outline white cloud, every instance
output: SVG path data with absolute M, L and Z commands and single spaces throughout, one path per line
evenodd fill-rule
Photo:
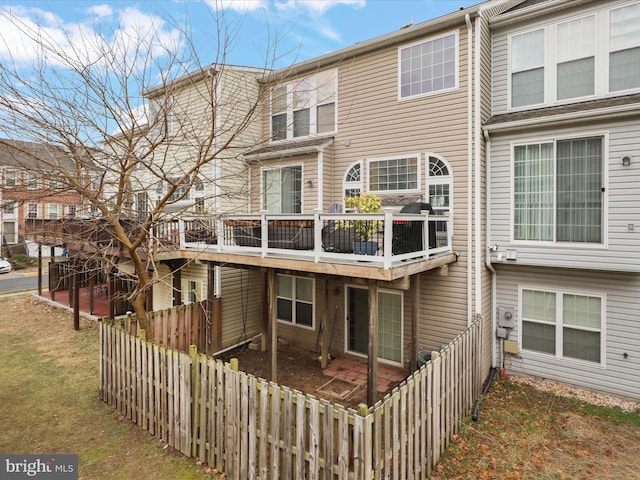
M 130 65 L 150 51 L 157 57 L 165 55 L 167 50 L 175 52 L 180 40 L 180 32 L 176 29 L 171 29 L 161 17 L 145 13 L 133 7 L 126 7 L 115 12 L 108 5 L 100 5 L 88 10 L 89 17 L 84 21 L 66 23 L 54 13 L 35 8 L 31 9 L 24 8 L 0 7 L 0 61 L 11 61 L 17 64 L 31 65 L 37 61 L 46 60 L 50 65 L 63 64 L 69 62 L 75 63 L 79 66 L 99 64 L 104 61 L 124 61 Z M 110 24 L 110 19 L 117 23 Z M 116 18 L 111 18 L 116 12 Z M 104 56 L 107 51 L 110 55 Z
M 100 5 L 95 5 L 90 7 L 87 11 L 90 15 L 94 15 L 94 16 L 103 18 L 111 16 L 113 14 L 113 10 L 110 5 L 104 4 Z
M 219 10 L 231 10 L 242 13 L 263 9 L 267 7 L 266 0 L 206 0 L 206 2 L 212 9 Z
M 340 5 L 352 6 L 358 8 L 365 7 L 366 1 L 364 0 L 289 0 L 281 2 L 276 1 L 275 6 L 280 10 L 291 10 L 303 8 L 307 10 L 311 13 L 322 14 L 328 10 Z

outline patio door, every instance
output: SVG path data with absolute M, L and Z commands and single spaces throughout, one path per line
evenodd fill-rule
M 400 364 L 402 363 L 402 333 L 403 327 L 402 310 L 403 298 L 402 293 L 390 291 L 379 290 L 378 297 L 378 359 Z M 358 354 L 367 355 L 368 351 L 368 289 L 349 285 L 347 289 L 347 331 L 346 335 L 347 343 L 347 351 Z

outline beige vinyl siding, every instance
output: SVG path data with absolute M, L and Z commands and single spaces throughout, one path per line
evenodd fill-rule
M 248 270 L 221 267 L 222 327 L 222 349 L 227 348 L 252 338 L 260 333 L 262 329 L 262 318 L 261 314 L 262 304 L 262 289 L 260 271 Z
M 629 229 L 629 225 L 640 226 L 640 190 L 636 187 L 637 179 L 632 175 L 634 167 L 623 167 L 621 161 L 622 154 L 630 154 L 637 164 L 640 158 L 636 153 L 640 147 L 636 121 L 610 122 L 602 125 L 594 124 L 554 130 L 544 130 L 539 127 L 532 132 L 509 135 L 492 135 L 491 151 L 491 244 L 497 244 L 502 253 L 509 247 L 518 250 L 517 264 L 535 265 L 600 270 L 640 271 L 640 228 Z M 511 242 L 512 202 L 511 162 L 512 142 L 520 144 L 551 140 L 555 138 L 579 138 L 604 135 L 604 161 L 605 191 L 603 195 L 604 226 L 607 245 L 588 245 L 554 244 L 536 245 Z
M 627 273 L 609 273 L 528 267 L 510 266 L 498 266 L 498 305 L 515 308 L 516 328 L 510 332 L 509 339 L 518 340 L 520 316 L 518 305 L 518 287 L 522 286 L 583 292 L 587 294 L 598 294 L 606 296 L 605 324 L 603 331 L 606 340 L 603 355 L 604 366 L 575 361 L 522 351 L 517 356 L 507 355 L 505 362 L 508 373 L 530 375 L 573 384 L 584 387 L 640 399 L 640 385 L 636 374 L 640 369 L 640 325 L 637 314 L 640 304 L 637 294 L 640 289 L 640 275 Z
M 172 275 L 169 267 L 165 264 L 160 263 L 157 266 L 156 278 L 153 289 L 153 310 L 156 311 L 171 308 L 173 304 Z
M 218 125 L 217 131 L 222 132 L 217 142 L 220 146 L 230 140 L 230 135 L 237 135 L 230 148 L 222 152 L 220 156 L 220 178 L 218 183 L 222 197 L 220 207 L 223 212 L 248 212 L 248 171 L 242 157 L 245 152 L 263 141 L 260 125 L 260 112 L 258 108 L 252 115 L 253 120 L 247 128 L 241 127 L 250 111 L 255 109 L 255 105 L 259 100 L 262 90 L 256 79 L 258 74 L 256 69 L 233 69 L 225 68 L 223 82 L 220 89 L 222 96 L 217 105 Z M 238 136 L 237 133 L 240 129 L 244 129 Z

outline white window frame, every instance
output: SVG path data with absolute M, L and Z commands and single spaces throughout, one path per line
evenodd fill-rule
M 459 30 L 453 30 L 438 35 L 429 37 L 413 43 L 399 47 L 397 54 L 397 60 L 398 64 L 397 71 L 397 97 L 398 101 L 403 101 L 454 91 L 459 88 L 459 79 L 460 75 L 459 66 Z M 450 87 L 444 87 L 414 94 L 409 93 L 404 96 L 402 92 L 403 84 L 403 76 L 407 75 L 411 75 L 411 72 L 403 72 L 403 51 L 422 45 L 444 39 L 453 35 L 454 39 L 454 72 L 455 78 L 454 85 Z M 435 65 L 431 64 L 429 68 L 433 69 Z
M 260 168 L 260 205 L 262 211 L 267 211 L 267 206 L 265 203 L 265 176 L 266 172 L 276 170 L 280 171 L 284 169 L 291 168 L 300 167 L 301 174 L 300 197 L 300 213 L 304 212 L 304 165 L 301 163 L 297 163 L 293 164 L 287 164 L 264 167 Z
M 269 129 L 271 142 L 275 143 L 279 142 L 332 135 L 338 132 L 338 69 L 320 72 L 312 76 L 301 78 L 289 83 L 277 85 L 271 90 L 270 101 Z M 334 114 L 333 129 L 321 132 L 318 131 L 318 108 L 330 105 L 334 103 Z M 309 110 L 308 134 L 294 136 L 294 113 L 305 109 Z M 333 94 L 326 99 L 320 98 L 320 86 L 317 82 L 326 75 L 334 77 L 328 81 L 334 81 Z M 285 115 L 285 133 L 284 138 L 274 139 L 273 124 L 273 118 L 277 115 Z M 273 111 L 274 102 L 273 95 L 274 90 L 286 88 L 285 101 L 286 105 L 285 110 Z M 294 103 L 296 88 L 305 84 L 306 101 L 305 105 L 298 108 Z
M 401 297 L 400 298 L 400 313 L 401 317 L 400 334 L 400 355 L 401 361 L 397 362 L 383 358 L 378 357 L 378 362 L 396 366 L 403 366 L 404 352 L 404 334 L 405 326 L 404 309 L 405 303 L 404 292 L 399 290 L 378 288 L 378 292 Z M 350 283 L 344 285 L 344 310 L 345 314 L 344 329 L 344 349 L 347 353 L 364 358 L 368 355 L 349 349 L 349 324 L 347 317 L 349 310 L 349 295 L 348 293 L 349 289 L 354 289 L 367 290 L 367 287 Z
M 636 5 L 637 2 L 626 2 L 625 4 L 612 6 L 587 13 L 564 17 L 552 23 L 541 24 L 529 29 L 511 32 L 507 37 L 507 111 L 518 111 L 547 106 L 571 103 L 597 98 L 607 97 L 640 92 L 640 85 L 629 89 L 612 91 L 609 84 L 610 66 L 610 53 L 622 50 L 610 47 L 610 17 L 612 11 Z M 556 46 L 558 25 L 595 16 L 595 35 L 596 39 L 594 53 L 594 94 L 560 100 L 557 99 L 557 70 L 559 57 Z M 512 68 L 512 42 L 514 37 L 541 29 L 544 31 L 544 102 L 540 103 L 518 106 L 512 106 L 512 76 L 514 72 Z M 632 42 L 632 46 L 627 48 L 634 48 L 640 45 L 640 40 Z
M 184 304 L 191 304 L 200 302 L 204 300 L 204 281 L 188 278 L 183 280 L 183 290 L 184 294 L 182 300 Z
M 31 202 L 27 204 L 25 211 L 25 218 L 39 218 L 39 213 L 40 208 L 38 203 L 32 202 Z M 35 213 L 35 216 L 31 216 L 31 211 L 32 207 Z
M 59 211 L 59 205 L 56 203 L 47 203 L 47 219 L 56 219 L 60 218 Z
M 606 313 L 607 295 L 604 293 L 574 289 L 551 288 L 547 286 L 523 284 L 525 285 L 518 285 L 518 310 L 519 314 L 518 325 L 518 341 L 519 345 L 523 346 L 523 322 L 525 319 L 523 313 L 523 291 L 527 290 L 537 292 L 551 293 L 555 295 L 555 354 L 547 353 L 535 350 L 528 350 L 523 347 L 521 349 L 523 355 L 532 356 L 537 356 L 557 359 L 558 361 L 576 364 L 588 365 L 594 367 L 606 368 L 606 328 L 607 322 Z M 600 308 L 600 363 L 563 355 L 563 333 L 566 326 L 564 322 L 563 314 L 563 307 L 564 295 L 574 295 L 593 298 L 599 298 L 601 303 Z M 582 330 L 589 331 L 589 328 L 583 326 Z M 536 322 L 535 318 L 527 321 Z
M 4 174 L 4 187 L 9 188 L 16 188 L 18 181 L 18 175 L 16 171 L 14 170 L 7 170 Z
M 366 176 L 367 184 L 367 191 L 374 194 L 381 195 L 407 193 L 417 193 L 421 192 L 421 153 L 412 153 L 412 154 L 373 158 L 369 158 L 366 162 L 367 166 L 367 172 Z M 383 162 L 406 159 L 412 159 L 416 158 L 416 187 L 414 188 L 401 189 L 377 190 L 372 188 L 371 175 L 372 170 L 371 165 L 372 163 Z
M 536 137 L 511 143 L 510 150 L 510 240 L 513 245 L 544 246 L 554 246 L 569 247 L 577 249 L 608 249 L 608 208 L 609 200 L 608 191 L 609 139 L 609 132 L 595 131 L 586 131 L 582 133 L 550 137 Z M 602 137 L 602 187 L 604 191 L 602 195 L 602 242 L 573 242 L 557 241 L 557 201 L 556 197 L 557 161 L 557 142 L 561 141 L 585 139 L 595 137 Z M 527 240 L 515 239 L 515 148 L 519 146 L 535 145 L 552 142 L 553 146 L 554 203 L 553 224 L 553 240 Z
M 357 191 L 361 194 L 363 193 L 364 183 L 364 170 L 363 172 L 364 165 L 362 160 L 359 160 L 349 165 L 346 169 L 343 178 L 342 197 L 343 212 L 345 207 L 344 203 L 344 199 L 347 198 L 347 190 L 353 191 Z M 349 180 L 351 173 L 357 166 L 359 169 L 359 180 Z
M 28 173 L 27 174 L 27 189 L 30 190 L 34 190 L 38 189 L 39 185 L 39 181 L 38 176 L 36 173 L 30 172 Z
M 292 313 L 292 319 L 291 321 L 277 317 L 278 324 L 279 323 L 309 330 L 315 331 L 316 327 L 315 315 L 316 299 L 316 286 L 315 279 L 311 277 L 299 276 L 284 274 L 276 274 L 276 283 L 280 277 L 287 277 L 292 279 L 292 294 L 291 298 L 287 297 L 282 297 L 277 294 L 277 283 L 276 286 L 276 295 L 277 299 L 281 299 L 291 301 Z M 311 325 L 306 325 L 298 322 L 296 316 L 296 303 L 298 302 L 312 305 L 311 306 Z M 304 300 L 298 300 L 296 291 L 298 279 L 303 279 L 311 282 L 312 296 L 311 302 Z M 278 308 L 276 304 L 276 316 L 278 312 Z

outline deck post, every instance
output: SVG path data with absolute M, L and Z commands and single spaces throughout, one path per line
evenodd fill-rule
M 73 318 L 74 330 L 80 330 L 80 288 L 81 280 L 80 275 L 78 271 L 78 262 L 75 257 L 72 262 L 73 274 Z
M 42 246 L 39 242 L 38 245 L 38 296 L 42 296 Z
M 377 400 L 377 370 L 378 348 L 378 282 L 370 279 L 368 291 L 368 329 L 369 333 L 368 338 L 368 365 L 367 388 L 367 401 L 368 405 L 373 405 Z
M 269 329 L 271 340 L 271 360 L 270 381 L 277 382 L 277 311 L 276 304 L 277 300 L 276 281 L 276 274 L 275 269 L 268 269 L 268 301 L 269 323 Z
M 324 276 L 320 278 L 320 287 L 321 297 L 318 303 L 320 308 L 321 328 L 322 335 L 321 342 L 321 356 L 320 363 L 323 370 L 328 367 L 329 355 L 329 342 L 330 340 L 327 310 L 328 297 L 327 284 L 327 280 Z
M 410 279 L 411 284 L 412 300 L 412 344 L 410 362 L 411 360 L 410 372 L 417 367 L 419 346 L 418 343 L 418 328 L 419 316 L 420 294 L 420 274 L 414 274 Z

